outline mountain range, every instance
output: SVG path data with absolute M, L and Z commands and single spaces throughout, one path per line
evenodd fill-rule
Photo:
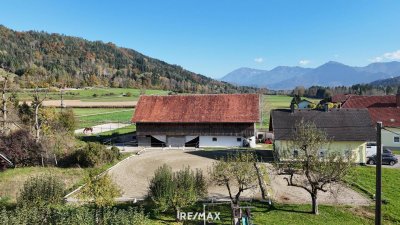
M 292 89 L 298 86 L 310 87 L 311 86 L 350 86 L 356 84 L 369 83 L 378 80 L 392 78 L 400 75 L 400 62 L 395 61 L 391 62 L 384 62 L 372 63 L 364 67 L 353 67 L 334 61 L 330 61 L 316 68 L 291 67 L 287 66 L 279 66 L 271 70 L 263 70 L 247 68 L 241 68 L 233 71 L 222 77 L 221 80 L 233 84 L 267 88 L 275 90 L 287 90 Z

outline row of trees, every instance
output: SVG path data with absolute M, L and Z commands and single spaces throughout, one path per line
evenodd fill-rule
M 383 85 L 378 86 L 369 84 L 355 84 L 357 85 L 348 86 L 326 87 L 318 86 L 314 86 L 307 88 L 302 86 L 298 86 L 294 88 L 291 94 L 293 96 L 297 95 L 301 97 L 306 97 L 324 99 L 328 99 L 337 94 L 345 94 L 368 95 L 386 95 L 397 94 L 399 87 L 395 86 L 381 86 Z

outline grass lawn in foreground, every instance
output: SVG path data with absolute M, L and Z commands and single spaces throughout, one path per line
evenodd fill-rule
M 356 225 L 361 224 L 373 224 L 373 220 L 359 216 L 352 212 L 356 211 L 356 209 L 340 206 L 331 206 L 319 205 L 320 215 L 314 215 L 310 213 L 311 209 L 311 205 L 290 205 L 276 204 L 270 207 L 265 203 L 261 203 L 255 202 L 246 204 L 244 201 L 241 205 L 243 206 L 247 205 L 253 207 L 251 210 L 254 224 L 281 224 L 279 225 L 302 224 L 306 225 L 315 224 L 330 224 L 334 225 L 339 224 L 352 224 Z M 220 212 L 221 221 L 214 221 L 218 224 L 231 224 L 231 219 L 230 204 L 224 205 L 210 205 L 206 207 L 206 212 Z M 156 222 L 160 222 L 161 221 L 167 224 L 173 223 L 175 220 L 175 216 L 173 212 L 165 213 L 150 218 Z M 202 204 L 200 203 L 193 207 L 182 210 L 184 212 L 202 212 L 203 208 Z M 199 224 L 199 221 L 193 222 L 184 221 L 186 222 L 183 224 Z
M 68 168 L 46 167 L 22 167 L 24 168 L 7 169 L 6 171 L 0 172 L 0 196 L 10 198 L 11 202 L 15 202 L 19 192 L 22 187 L 24 183 L 28 178 L 45 174 L 50 174 L 58 177 L 62 179 L 65 183 L 66 189 L 70 189 L 84 177 L 86 173 L 85 169 L 79 168 Z
M 10 202 L 14 203 L 25 181 L 31 177 L 49 174 L 61 178 L 63 181 L 68 192 L 72 191 L 79 186 L 83 184 L 84 179 L 89 173 L 89 171 L 95 168 L 70 168 L 48 167 L 22 167 L 20 168 L 10 168 L 4 171 L 0 172 L 0 197 L 9 198 Z M 132 154 L 130 153 L 123 153 L 120 159 L 112 163 L 106 164 L 100 167 L 94 169 L 100 173 L 106 170 L 118 162 L 128 157 Z
M 384 219 L 386 223 L 400 224 L 400 169 L 390 168 L 382 168 L 382 199 L 389 201 L 387 204 L 383 204 L 382 209 L 382 214 Z M 357 166 L 351 173 L 348 180 L 355 183 L 372 194 L 375 194 L 376 171 L 376 167 L 362 166 Z M 374 210 L 374 207 L 371 207 L 371 210 Z

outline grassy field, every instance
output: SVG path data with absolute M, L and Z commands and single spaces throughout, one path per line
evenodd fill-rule
M 122 88 L 93 88 L 91 89 L 84 89 L 65 91 L 64 94 L 64 99 L 69 100 L 95 101 L 100 102 L 123 101 L 137 101 L 140 95 L 140 89 Z M 21 101 L 28 101 L 32 100 L 32 92 L 27 90 L 23 90 L 18 93 L 18 97 L 19 97 Z M 146 90 L 145 93 L 147 95 L 167 95 L 170 91 L 156 90 Z M 59 92 L 48 92 L 48 100 L 58 100 L 61 96 Z M 131 97 L 122 96 L 130 93 Z
M 286 109 L 290 108 L 290 105 L 292 98 L 291 96 L 281 95 L 264 95 L 263 98 L 263 104 L 261 109 L 262 111 L 262 119 L 263 123 L 261 127 L 259 126 L 257 127 L 262 128 L 268 128 L 269 126 L 270 115 L 270 111 L 274 109 Z M 320 99 L 316 99 L 304 98 L 312 102 L 317 103 L 321 100 Z
M 73 110 L 75 114 L 77 121 L 78 128 L 90 127 L 101 124 L 113 122 L 120 123 L 129 123 L 134 113 L 134 109 L 119 108 L 109 108 L 111 109 L 103 108 L 90 108 L 86 109 L 78 108 L 74 108 Z
M 382 198 L 389 203 L 382 205 L 382 211 L 383 217 L 387 223 L 400 224 L 400 169 L 383 168 L 382 177 Z M 375 194 L 376 167 L 363 167 L 359 166 L 354 169 L 351 174 L 348 180 L 349 180 L 357 184 L 358 186 L 372 194 Z M 371 212 L 373 209 L 371 207 Z

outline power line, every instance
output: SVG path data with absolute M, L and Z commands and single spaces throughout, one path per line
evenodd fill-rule
M 400 133 L 395 132 L 387 129 L 383 127 L 381 129 L 385 130 L 389 132 L 400 136 Z

